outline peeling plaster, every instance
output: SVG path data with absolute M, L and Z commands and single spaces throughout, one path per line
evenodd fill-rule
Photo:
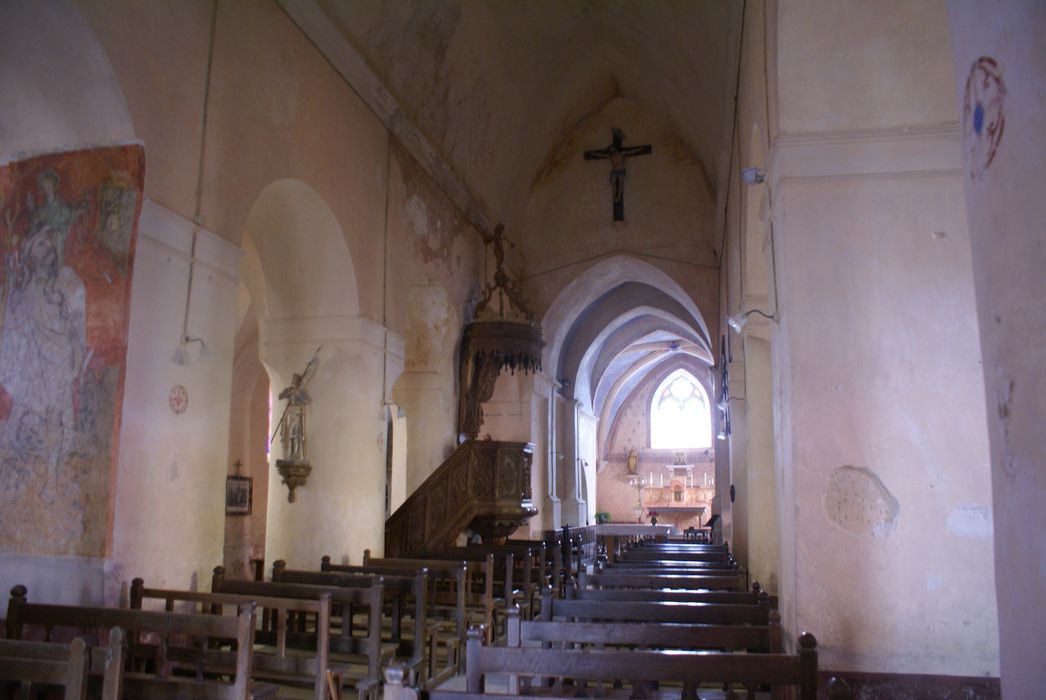
M 894 532 L 900 509 L 899 503 L 873 471 L 867 468 L 845 465 L 834 470 L 828 478 L 824 496 L 824 510 L 829 520 L 842 529 L 856 535 L 887 537 Z
M 997 368 L 996 394 L 997 414 L 1002 435 L 1003 463 L 1003 470 L 1005 474 L 1012 477 L 1016 475 L 1016 461 L 1011 444 L 1010 433 L 1010 427 L 1011 409 L 1015 387 L 1015 382 L 1009 372 L 1002 368 Z

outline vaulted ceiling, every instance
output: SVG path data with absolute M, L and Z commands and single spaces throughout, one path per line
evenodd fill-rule
M 541 172 L 589 118 L 621 97 L 668 128 L 698 163 L 713 197 L 723 195 L 730 148 L 741 19 L 741 0 L 279 0 L 284 8 L 474 223 L 487 229 L 495 218 L 518 232 Z M 623 277 L 577 308 L 556 341 L 556 373 L 592 412 L 609 417 L 642 376 L 676 357 L 687 356 L 699 366 L 711 364 L 713 353 L 704 320 L 679 305 L 687 300 L 658 291 L 665 287 L 623 284 Z
M 392 0 L 281 0 L 281 4 L 336 64 L 350 52 L 388 93 L 378 99 L 395 102 L 393 118 L 411 122 L 484 209 L 509 224 L 517 221 L 541 165 L 578 124 L 613 99 L 622 95 L 669 122 L 680 138 L 700 160 L 713 183 L 718 183 L 726 163 L 735 83 L 740 3 L 726 0 L 460 0 L 420 1 Z M 378 86 L 356 86 L 366 101 Z

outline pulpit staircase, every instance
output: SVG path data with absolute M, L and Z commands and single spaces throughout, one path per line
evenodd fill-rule
M 483 440 L 468 440 L 461 444 L 447 459 L 385 522 L 385 556 L 392 557 L 435 551 L 454 545 L 466 528 L 478 534 L 487 542 L 506 537 L 538 512 L 532 504 L 531 468 L 534 445 L 530 443 Z

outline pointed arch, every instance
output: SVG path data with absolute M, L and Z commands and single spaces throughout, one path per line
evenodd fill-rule
M 545 368 L 557 368 L 569 334 L 585 310 L 609 291 L 624 284 L 632 282 L 658 290 L 686 310 L 687 321 L 694 328 L 706 350 L 711 353 L 710 336 L 706 322 L 694 302 L 681 286 L 665 272 L 649 263 L 628 255 L 614 255 L 592 265 L 562 289 L 551 304 L 542 320 L 543 333 L 547 344 L 543 361 Z
M 701 382 L 687 369 L 680 367 L 672 372 L 659 383 L 652 394 L 650 402 L 650 446 L 654 449 L 706 448 L 712 446 L 711 413 L 711 401 Z

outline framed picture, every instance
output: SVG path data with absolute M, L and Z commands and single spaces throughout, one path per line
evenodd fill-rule
M 250 515 L 252 511 L 253 485 L 253 477 L 233 476 L 227 476 L 226 487 L 226 515 Z

